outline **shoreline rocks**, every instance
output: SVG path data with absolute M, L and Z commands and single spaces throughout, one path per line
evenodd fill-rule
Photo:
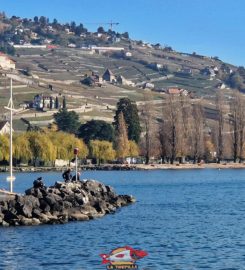
M 26 190 L 24 195 L 6 196 L 6 198 L 0 200 L 0 226 L 15 226 L 24 225 L 28 226 L 32 225 L 49 224 L 61 224 L 66 223 L 69 221 L 85 221 L 101 217 L 107 214 L 114 213 L 116 209 L 130 204 L 135 202 L 135 200 L 132 196 L 126 195 L 117 195 L 113 189 L 113 188 L 97 181 L 93 180 L 83 180 L 85 181 L 67 182 L 69 183 L 60 182 L 56 182 L 53 186 L 47 187 L 42 186 L 38 187 L 34 185 L 32 188 Z

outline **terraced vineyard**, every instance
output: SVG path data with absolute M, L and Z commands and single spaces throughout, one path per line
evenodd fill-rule
M 58 110 L 53 110 L 43 112 L 30 109 L 21 111 L 21 105 L 32 101 L 35 95 L 40 94 L 61 98 L 66 95 L 68 109 L 74 110 L 79 113 L 81 121 L 85 121 L 92 118 L 101 119 L 112 122 L 116 104 L 120 97 L 128 97 L 137 102 L 143 102 L 145 90 L 139 87 L 145 83 L 154 84 L 154 89 L 165 89 L 173 87 L 183 88 L 189 91 L 194 99 L 208 99 L 211 107 L 217 88 L 217 84 L 222 82 L 216 77 L 211 78 L 208 76 L 200 74 L 202 69 L 206 67 L 215 67 L 220 68 L 223 63 L 219 60 L 207 57 L 202 57 L 174 52 L 168 52 L 154 48 L 149 48 L 134 44 L 129 48 L 132 56 L 127 58 L 112 54 L 107 55 L 92 53 L 88 50 L 65 48 L 51 49 L 18 49 L 14 58 L 18 72 L 15 78 L 13 86 L 15 107 L 19 110 L 15 117 L 16 121 L 23 117 L 28 121 L 41 125 L 52 121 L 52 115 Z M 101 75 L 104 73 L 108 67 L 115 75 L 120 75 L 133 82 L 136 86 L 117 85 L 106 83 L 101 87 L 91 87 L 81 84 L 81 79 L 87 74 L 95 73 Z M 2 108 L 8 103 L 8 95 L 9 79 L 5 77 L 0 77 L 0 106 L 2 115 L 6 118 L 6 111 Z M 153 100 L 162 100 L 167 95 L 159 91 L 152 91 Z M 184 69 L 190 69 L 192 74 L 185 74 L 180 71 Z M 160 65 L 166 69 L 152 68 L 156 64 Z M 224 89 L 228 96 L 230 89 Z M 229 65 L 232 70 L 237 68 Z M 18 122 L 17 129 L 19 130 L 20 123 Z M 28 75 L 22 71 L 28 71 Z

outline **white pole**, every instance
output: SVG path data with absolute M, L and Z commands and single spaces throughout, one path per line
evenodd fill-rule
M 12 83 L 12 77 L 10 80 L 10 112 L 10 191 L 12 194 L 13 190 L 13 155 L 13 136 L 13 100 Z
M 8 106 L 4 108 L 10 111 L 10 151 L 9 166 L 10 176 L 7 177 L 7 180 L 10 184 L 10 191 L 12 194 L 13 190 L 13 182 L 15 179 L 15 177 L 13 175 L 13 109 L 14 111 L 13 103 L 13 99 L 12 82 L 12 78 L 10 78 L 10 97 L 8 105 Z
M 78 163 L 77 165 L 78 162 L 77 155 L 76 153 L 76 156 L 75 167 L 76 165 L 75 170 L 75 178 L 77 182 L 77 180 L 78 174 L 77 176 L 78 170 Z

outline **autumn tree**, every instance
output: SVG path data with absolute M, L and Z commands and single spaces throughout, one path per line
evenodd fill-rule
M 121 159 L 125 158 L 129 153 L 129 144 L 127 131 L 127 127 L 125 122 L 123 113 L 121 111 L 118 116 L 118 125 L 116 135 L 116 147 L 117 157 Z
M 44 161 L 44 162 L 48 161 L 52 161 L 55 160 L 55 149 L 53 144 L 49 138 L 44 134 L 46 133 L 36 132 L 29 132 L 25 135 L 27 135 L 28 142 L 29 142 L 31 154 L 33 158 L 33 162 L 35 166 L 38 160 Z
M 22 133 L 24 134 L 16 135 L 14 136 L 13 143 L 14 146 L 13 151 L 13 156 L 15 159 L 27 161 L 31 159 L 32 158 L 32 154 L 28 138 L 27 133 Z
M 129 144 L 129 149 L 128 156 L 133 157 L 135 157 L 139 156 L 139 148 L 137 144 L 136 145 L 135 141 L 131 141 L 130 139 Z
M 101 164 L 101 162 L 110 161 L 115 159 L 116 153 L 111 142 L 105 141 L 96 140 L 92 140 L 89 145 L 90 145 L 91 156 L 97 160 L 98 164 Z
M 88 154 L 88 149 L 84 142 L 80 139 L 75 137 L 73 134 L 69 134 L 64 132 L 48 132 L 47 135 L 51 141 L 55 149 L 55 155 L 57 159 L 71 160 L 74 156 L 74 148 L 79 148 L 79 152 L 78 157 L 82 159 L 86 158 Z
M 9 138 L 5 135 L 0 135 L 0 160 L 9 160 L 10 149 L 9 142 Z

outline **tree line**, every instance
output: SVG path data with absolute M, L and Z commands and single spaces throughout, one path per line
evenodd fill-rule
M 151 157 L 159 157 L 163 163 L 173 163 L 177 161 L 181 163 L 188 160 L 194 163 L 202 161 L 219 163 L 224 160 L 232 160 L 235 162 L 242 162 L 245 156 L 244 134 L 245 126 L 245 104 L 244 95 L 237 90 L 233 90 L 229 97 L 225 97 L 221 90 L 216 92 L 215 102 L 211 103 L 206 100 L 193 100 L 187 96 L 168 95 L 163 101 L 156 113 L 156 106 L 153 105 L 151 94 L 145 94 L 145 104 L 142 110 L 141 115 L 144 133 L 141 142 L 140 148 L 144 155 L 147 164 Z
M 104 121 L 92 120 L 84 124 L 80 123 L 78 114 L 73 111 L 68 111 L 65 107 L 54 115 L 55 123 L 44 129 L 36 128 L 35 127 L 29 128 L 27 132 L 14 135 L 13 144 L 13 156 L 15 163 L 30 163 L 35 165 L 39 161 L 46 163 L 52 163 L 57 159 L 70 160 L 74 158 L 73 151 L 75 147 L 79 148 L 79 159 L 93 158 L 99 164 L 105 162 L 118 160 L 122 160 L 126 157 L 136 157 L 140 154 L 136 141 L 139 141 L 140 130 L 137 131 L 135 124 L 140 127 L 137 108 L 128 98 L 118 103 L 119 107 L 116 113 L 114 126 Z M 8 161 L 9 157 L 9 135 L 0 135 L 0 161 Z M 126 115 L 131 123 L 129 127 L 126 124 L 122 110 L 126 111 L 131 106 Z M 124 109 L 120 107 L 122 104 L 127 105 Z M 128 131 L 130 135 L 128 137 Z
M 182 163 L 187 160 L 195 163 L 203 161 L 219 163 L 224 160 L 232 160 L 236 162 L 242 162 L 245 156 L 244 148 L 245 112 L 245 102 L 243 94 L 237 91 L 233 91 L 229 99 L 225 98 L 222 92 L 218 91 L 216 95 L 215 102 L 212 106 L 212 115 L 209 111 L 210 107 L 205 100 L 194 100 L 187 96 L 169 95 L 159 103 L 154 102 L 151 92 L 145 92 L 143 105 L 137 107 L 136 103 L 127 98 L 123 98 L 118 101 L 113 124 L 100 120 L 91 120 L 83 124 L 80 123 L 78 114 L 64 108 L 54 115 L 55 123 L 44 129 L 30 128 L 28 132 L 14 135 L 14 158 L 16 162 L 30 162 L 34 164 L 38 161 L 53 162 L 57 159 L 71 160 L 74 156 L 72 151 L 77 146 L 80 150 L 79 155 L 80 159 L 91 158 L 98 163 L 119 161 L 124 162 L 126 157 L 142 157 L 147 165 L 153 158 L 159 162 L 172 164 L 176 162 Z M 9 141 L 7 135 L 0 135 L 0 160 L 9 160 Z

